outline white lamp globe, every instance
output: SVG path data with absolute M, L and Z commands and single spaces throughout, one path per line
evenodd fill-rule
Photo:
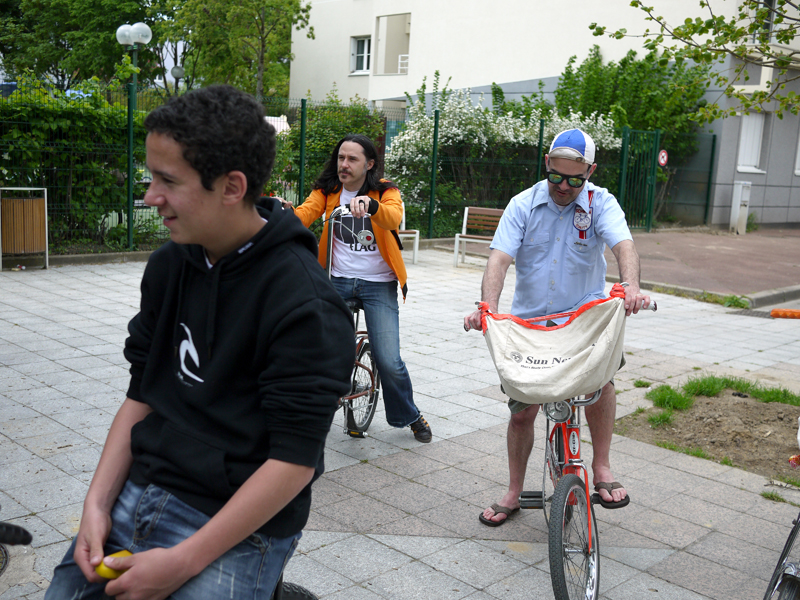
M 148 44 L 152 38 L 152 32 L 150 28 L 147 24 L 140 22 L 131 25 L 131 38 L 133 43 L 142 44 Z
M 132 45 L 133 42 L 131 38 L 131 25 L 127 24 L 122 24 L 116 31 L 116 38 L 119 44 L 126 46 Z
M 184 68 L 179 65 L 175 65 L 177 66 L 172 67 L 170 72 L 173 78 L 176 79 L 184 78 L 185 72 Z

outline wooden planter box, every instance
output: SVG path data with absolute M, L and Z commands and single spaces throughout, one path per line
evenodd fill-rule
M 24 199 L 3 197 L 0 203 L 0 223 L 2 227 L 0 234 L 2 241 L 2 254 L 18 254 L 41 253 L 47 251 L 46 203 L 44 198 Z

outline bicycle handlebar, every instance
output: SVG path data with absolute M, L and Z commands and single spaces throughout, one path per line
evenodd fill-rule
M 32 535 L 24 528 L 7 522 L 0 522 L 0 543 L 8 545 L 27 545 L 31 543 L 32 539 Z

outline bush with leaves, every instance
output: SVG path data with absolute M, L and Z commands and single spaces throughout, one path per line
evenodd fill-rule
M 309 99 L 307 103 L 305 154 L 304 189 L 296 192 L 301 203 L 310 192 L 312 183 L 321 172 L 338 141 L 348 133 L 356 133 L 366 135 L 380 148 L 385 131 L 385 123 L 381 114 L 369 108 L 366 100 L 356 96 L 347 104 L 342 103 L 335 86 L 322 103 L 314 103 Z M 277 191 L 277 182 L 284 182 L 291 185 L 296 191 L 299 184 L 299 163 L 301 140 L 301 125 L 299 118 L 291 128 L 279 148 L 278 156 L 272 178 L 276 183 L 269 183 L 268 191 Z
M 469 90 L 450 91 L 445 85 L 440 91 L 439 74 L 434 75 L 431 98 L 431 111 L 440 110 L 437 155 L 437 174 L 434 235 L 449 236 L 460 231 L 464 206 L 505 207 L 511 197 L 537 182 L 538 147 L 540 119 L 545 117 L 544 140 L 551 140 L 558 132 L 574 127 L 581 127 L 594 138 L 598 147 L 613 149 L 621 145 L 613 121 L 602 115 L 591 114 L 587 117 L 573 112 L 564 117 L 553 114 L 545 107 L 532 107 L 528 114 L 499 113 L 472 103 Z M 407 226 L 427 231 L 429 225 L 430 187 L 434 124 L 434 116 L 426 110 L 426 81 L 422 82 L 415 102 L 408 96 L 409 114 L 405 128 L 394 138 L 386 160 L 387 174 L 400 185 L 406 204 Z
M 654 218 L 659 216 L 667 207 L 674 177 L 679 167 L 697 152 L 697 112 L 706 102 L 703 97 L 708 83 L 708 68 L 704 66 L 691 66 L 685 62 L 669 62 L 653 50 L 639 60 L 635 51 L 630 51 L 621 61 L 604 63 L 598 46 L 594 46 L 585 60 L 576 67 L 576 56 L 570 59 L 562 75 L 556 93 L 556 111 L 563 116 L 574 110 L 585 113 L 594 112 L 611 115 L 618 126 L 628 126 L 633 129 L 651 131 L 657 129 L 662 130 L 661 147 L 669 150 L 670 166 L 659 167 L 657 172 L 658 186 Z M 608 161 L 606 168 L 599 169 L 595 181 L 599 178 L 612 189 L 618 176 L 617 156 L 601 156 L 597 159 Z
M 0 187 L 44 187 L 48 189 L 49 243 L 58 245 L 65 241 L 80 238 L 96 243 L 103 243 L 108 230 L 108 218 L 111 213 L 124 213 L 127 205 L 127 191 L 125 177 L 127 170 L 127 108 L 109 106 L 97 81 L 90 81 L 78 87 L 83 94 L 73 98 L 58 90 L 49 89 L 35 77 L 26 75 L 19 78 L 18 89 L 9 97 L 0 101 Z M 143 163 L 145 159 L 143 113 L 139 112 L 134 115 L 134 162 Z M 136 189 L 137 198 L 142 196 L 144 189 Z

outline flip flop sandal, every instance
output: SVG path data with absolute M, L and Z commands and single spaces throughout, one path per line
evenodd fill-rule
M 630 496 L 628 493 L 625 498 L 617 502 L 610 502 L 603 500 L 599 493 L 593 493 L 591 499 L 592 504 L 600 504 L 603 508 L 610 509 L 615 509 L 622 508 L 628 505 L 630 501 Z M 595 485 L 596 492 L 599 492 L 600 489 L 604 489 L 610 494 L 613 489 L 619 489 L 624 487 L 618 482 L 602 482 Z
M 479 514 L 479 518 L 480 522 L 490 527 L 497 527 L 506 523 L 511 515 L 518 511 L 519 507 L 513 509 L 496 504 L 492 504 L 490 508 L 495 512 L 495 515 L 501 514 L 505 514 L 506 518 L 501 521 L 493 521 L 484 517 L 483 512 Z

